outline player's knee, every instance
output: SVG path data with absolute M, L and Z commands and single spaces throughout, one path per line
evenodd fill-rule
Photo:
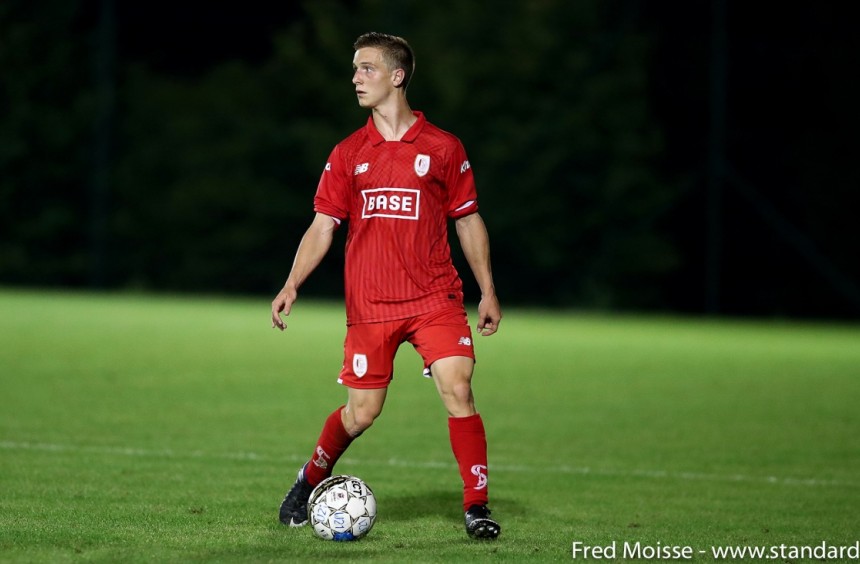
M 471 385 L 469 381 L 465 381 L 459 382 L 454 386 L 453 394 L 459 403 L 470 404 L 473 402 L 473 394 Z
M 344 420 L 344 425 L 345 429 L 349 435 L 356 437 L 370 427 L 379 415 L 382 410 L 373 408 L 361 408 L 357 409 L 353 409 L 346 413 Z
M 469 405 L 473 403 L 473 394 L 470 381 L 461 379 L 449 383 L 440 390 L 446 402 L 456 405 Z
M 350 432 L 351 435 L 356 436 L 361 433 L 367 429 L 374 423 L 375 417 L 365 415 L 361 415 L 356 417 L 354 424 L 354 428 Z

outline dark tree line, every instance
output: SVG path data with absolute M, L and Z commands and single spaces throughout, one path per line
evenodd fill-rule
M 417 53 L 417 72 L 409 91 L 412 106 L 464 141 L 479 184 L 480 205 L 491 232 L 497 285 L 506 302 L 582 307 L 703 311 L 711 271 L 719 299 L 713 312 L 851 317 L 859 313 L 858 267 L 846 239 L 857 233 L 844 207 L 853 200 L 858 174 L 826 149 L 839 137 L 802 110 L 790 111 L 794 82 L 781 74 L 792 68 L 811 74 L 825 61 L 839 73 L 840 37 L 823 44 L 774 31 L 765 38 L 754 35 L 734 4 L 714 2 L 726 14 L 726 84 L 714 86 L 713 10 L 678 3 L 678 12 L 637 1 L 434 2 L 318 1 L 266 14 L 263 4 L 199 11 L 101 1 L 11 0 L 0 5 L 0 284 L 271 294 L 288 272 L 296 244 L 312 216 L 312 195 L 330 147 L 365 122 L 350 86 L 352 39 L 370 28 L 407 36 Z M 307 288 L 315 294 L 336 295 L 341 287 L 340 248 L 335 248 Z M 787 31 L 803 22 L 814 36 L 838 17 L 819 7 L 811 21 L 801 13 L 783 24 Z M 854 78 L 831 101 L 849 127 L 857 86 Z M 713 144 L 713 93 L 724 94 L 724 144 Z M 709 213 L 714 175 L 718 175 L 719 214 Z M 813 77 L 823 89 L 835 88 L 821 71 Z M 766 68 L 750 68 L 758 59 L 770 63 Z

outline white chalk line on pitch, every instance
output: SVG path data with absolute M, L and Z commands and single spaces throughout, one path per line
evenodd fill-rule
M 512 473 L 547 473 L 586 476 L 607 477 L 665 479 L 692 481 L 764 483 L 778 485 L 816 487 L 839 487 L 860 488 L 860 483 L 851 481 L 811 478 L 801 478 L 770 476 L 753 476 L 741 474 L 722 474 L 657 470 L 620 470 L 560 465 L 550 469 L 546 467 L 538 468 L 526 465 L 511 465 L 490 463 L 491 472 Z M 271 456 L 250 452 L 216 453 L 201 450 L 181 451 L 170 449 L 146 449 L 131 447 L 68 445 L 32 442 L 0 441 L 0 449 L 11 450 L 127 456 L 131 457 L 209 459 L 276 463 L 289 462 L 301 463 L 306 461 L 308 457 L 297 455 Z M 454 462 L 419 461 L 390 458 L 386 460 L 363 460 L 346 457 L 340 461 L 344 465 L 388 466 L 425 469 L 429 468 L 456 469 Z

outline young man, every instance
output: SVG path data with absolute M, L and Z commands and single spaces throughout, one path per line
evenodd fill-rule
M 502 316 L 491 274 L 488 234 L 477 209 L 477 198 L 472 172 L 463 147 L 458 138 L 431 125 L 420 112 L 411 111 L 405 91 L 414 70 L 414 54 L 404 38 L 369 32 L 355 41 L 353 82 L 359 105 L 372 111 L 367 124 L 333 148 L 314 198 L 315 218 L 300 242 L 290 274 L 282 290 L 272 302 L 272 326 L 284 331 L 286 325 L 279 314 L 289 315 L 299 288 L 330 249 L 334 231 L 346 220 L 349 224 L 345 260 L 345 293 L 347 324 L 343 367 L 338 381 L 347 387 L 347 403 L 328 416 L 309 462 L 300 469 L 296 481 L 280 507 L 280 521 L 293 527 L 307 524 L 307 501 L 312 488 L 332 473 L 333 467 L 350 443 L 371 425 L 382 409 L 393 373 L 393 358 L 400 344 L 409 341 L 423 358 L 426 376 L 432 377 L 449 415 L 450 440 L 464 485 L 465 528 L 472 538 L 497 538 L 501 530 L 487 508 L 487 448 L 483 421 L 475 408 L 471 385 L 474 363 L 472 337 L 463 303 L 462 282 L 453 266 L 447 239 L 447 219 L 453 218 L 462 249 L 481 290 L 477 329 L 483 336 L 496 333 Z

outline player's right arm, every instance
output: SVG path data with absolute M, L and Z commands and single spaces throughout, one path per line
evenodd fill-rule
M 272 302 L 272 327 L 282 331 L 286 328 L 286 324 L 279 314 L 289 315 L 293 304 L 296 300 L 298 289 L 316 268 L 320 263 L 330 248 L 337 225 L 334 217 L 321 213 L 316 213 L 315 217 L 302 239 L 297 250 L 293 265 L 285 285 Z

